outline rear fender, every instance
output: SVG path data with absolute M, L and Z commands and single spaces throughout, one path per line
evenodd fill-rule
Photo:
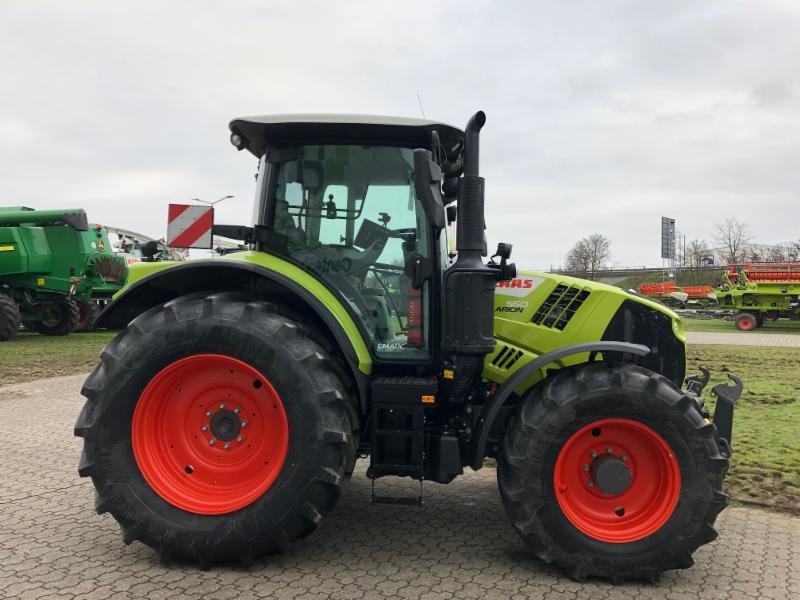
M 327 289 L 300 268 L 275 258 L 281 271 L 250 261 L 255 257 L 239 255 L 238 259 L 192 260 L 155 272 L 124 289 L 97 319 L 97 327 L 116 329 L 125 327 L 138 315 L 151 308 L 183 295 L 206 291 L 242 291 L 287 305 L 293 310 L 304 314 L 332 340 L 342 353 L 358 386 L 363 409 L 366 399 L 366 380 L 372 368 L 371 356 L 357 325 L 339 300 Z

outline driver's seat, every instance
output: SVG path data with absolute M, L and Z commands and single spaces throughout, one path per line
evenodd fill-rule
M 295 223 L 294 219 L 289 213 L 289 203 L 285 200 L 280 200 L 276 202 L 274 224 L 275 230 L 286 235 L 290 242 L 299 243 L 306 243 L 306 238 L 305 231 Z

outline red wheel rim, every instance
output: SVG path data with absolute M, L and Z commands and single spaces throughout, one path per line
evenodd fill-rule
M 739 325 L 742 330 L 752 330 L 754 323 L 754 319 L 748 316 L 744 316 L 739 318 Z
M 251 366 L 237 359 L 217 354 L 199 354 L 176 361 L 159 372 L 149 383 L 140 396 L 132 420 L 132 444 L 135 460 L 145 480 L 160 497 L 176 507 L 194 513 L 211 515 L 228 513 L 243 508 L 261 497 L 275 481 L 284 463 L 288 446 L 288 423 L 281 399 L 269 380 Z
M 86 323 L 88 319 L 88 315 L 86 307 L 82 303 L 78 305 L 79 313 L 78 320 L 76 324 L 76 328 L 82 328 Z
M 680 468 L 671 447 L 658 433 L 640 422 L 626 419 L 610 418 L 596 421 L 581 428 L 568 439 L 557 457 L 554 475 L 555 494 L 559 506 L 570 523 L 583 533 L 597 540 L 614 543 L 627 543 L 642 539 L 658 531 L 671 516 L 678 502 L 681 486 Z M 598 461 L 613 462 L 617 468 L 626 467 L 630 482 L 625 489 L 617 493 L 603 492 L 600 484 L 591 479 L 598 473 Z

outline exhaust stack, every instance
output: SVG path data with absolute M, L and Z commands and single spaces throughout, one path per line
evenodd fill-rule
M 507 278 L 507 274 L 513 271 L 513 265 L 506 265 L 504 256 L 501 268 L 491 263 L 486 265 L 481 258 L 487 254 L 486 248 L 484 208 L 484 180 L 479 174 L 479 158 L 480 132 L 486 121 L 485 113 L 478 111 L 469 121 L 465 130 L 464 172 L 458 183 L 458 206 L 456 246 L 458 253 L 457 260 L 445 273 L 444 349 L 455 369 L 455 378 L 452 384 L 451 395 L 454 399 L 466 400 L 482 370 L 484 356 L 494 350 L 495 342 L 493 333 L 494 315 L 494 294 L 496 281 Z
M 464 171 L 463 176 L 459 179 L 458 194 L 458 221 L 456 245 L 459 255 L 459 262 L 463 251 L 468 254 L 464 259 L 471 263 L 486 255 L 484 204 L 484 194 L 485 180 L 479 176 L 479 160 L 480 132 L 486 121 L 485 114 L 480 110 L 471 117 L 465 129 Z

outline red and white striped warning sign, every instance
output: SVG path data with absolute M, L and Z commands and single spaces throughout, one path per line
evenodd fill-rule
M 214 208 L 209 206 L 176 204 L 169 204 L 168 217 L 167 246 L 181 248 L 212 248 L 212 228 L 214 217 Z

